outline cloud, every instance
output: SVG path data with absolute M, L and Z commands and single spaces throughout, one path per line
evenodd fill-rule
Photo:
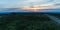
M 26 0 L 0 0 L 0 8 L 13 8 L 21 6 L 22 3 L 20 3 Z
M 34 4 L 33 5 L 37 4 L 35 5 L 40 4 L 49 3 L 53 1 L 51 0 L 27 0 L 22 3 L 22 4 L 27 5 L 29 4 L 30 5 Z M 27 4 L 24 4 L 25 3 Z
M 54 6 L 54 3 L 49 3 L 47 4 L 42 4 L 39 6 Z
M 55 3 L 56 2 L 56 4 L 58 3 L 56 2 L 57 0 L 0 0 L 0 8 L 18 8 L 23 6 L 40 5 L 40 6 L 50 6 L 50 5 L 54 5 Z M 56 6 L 57 6 L 57 5 Z

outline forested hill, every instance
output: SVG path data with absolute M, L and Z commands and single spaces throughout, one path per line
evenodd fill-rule
M 50 19 L 46 16 L 43 14 L 16 14 L 12 13 L 14 14 L 0 14 L 0 30 L 55 30 L 56 24 L 52 21 L 50 20 L 52 19 Z

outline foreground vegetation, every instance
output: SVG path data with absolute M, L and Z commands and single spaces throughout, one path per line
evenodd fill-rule
M 56 24 L 52 21 L 50 20 L 52 19 L 50 19 L 46 16 L 42 14 L 6 14 L 4 15 L 0 15 L 0 30 L 55 30 Z

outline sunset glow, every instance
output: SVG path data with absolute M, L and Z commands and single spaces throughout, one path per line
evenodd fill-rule
M 24 6 L 20 9 L 27 10 L 37 11 L 41 9 L 41 10 L 44 9 L 49 9 L 58 8 L 56 7 L 60 8 L 60 6 L 52 6 L 54 5 L 49 6 L 43 5 L 45 6 L 36 5 L 31 6 L 33 7 L 29 6 Z

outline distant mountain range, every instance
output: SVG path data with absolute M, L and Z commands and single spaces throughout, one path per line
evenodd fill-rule
M 24 10 L 16 8 L 0 8 L 0 12 L 34 12 L 31 10 Z M 53 9 L 41 9 L 37 11 L 44 11 L 47 10 L 45 11 L 50 10 L 52 11 L 53 10 L 57 11 L 60 10 L 60 8 L 57 8 Z

